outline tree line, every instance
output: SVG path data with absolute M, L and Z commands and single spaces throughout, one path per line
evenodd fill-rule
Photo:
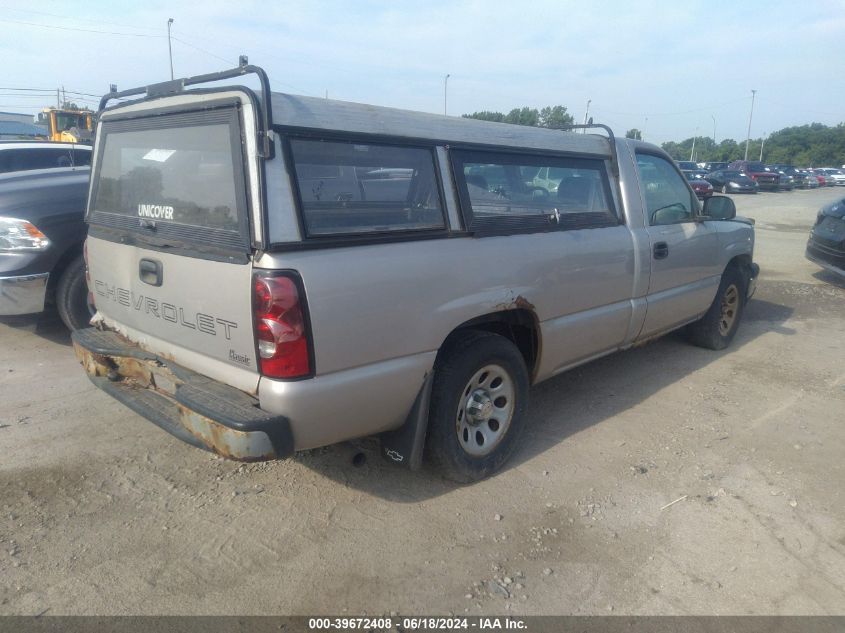
M 829 126 L 819 123 L 813 123 L 808 125 L 788 127 L 775 132 L 764 138 L 750 139 L 748 149 L 748 160 L 759 160 L 761 152 L 765 163 L 787 163 L 799 166 L 840 166 L 845 164 L 845 123 Z M 700 162 L 729 161 L 742 159 L 745 155 L 745 140 L 724 139 L 716 143 L 713 138 L 705 136 L 695 136 L 679 142 L 671 141 L 662 144 L 662 148 L 676 160 L 694 160 Z M 463 117 L 522 125 L 559 129 L 574 124 L 574 118 L 564 106 L 557 105 L 540 108 L 515 108 L 506 114 L 501 112 L 485 111 L 462 115 Z M 634 128 L 626 131 L 626 138 L 642 138 L 641 130 Z

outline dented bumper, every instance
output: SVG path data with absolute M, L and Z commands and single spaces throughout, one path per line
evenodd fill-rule
M 293 440 L 287 417 L 269 414 L 258 408 L 258 401 L 249 394 L 186 369 L 171 361 L 145 351 L 114 332 L 87 328 L 73 333 L 74 350 L 93 383 L 136 412 L 183 441 L 234 460 L 255 461 L 289 457 L 293 452 Z

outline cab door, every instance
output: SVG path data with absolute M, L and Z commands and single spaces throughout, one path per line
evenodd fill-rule
M 650 245 L 650 279 L 647 297 L 647 313 L 639 338 L 653 336 L 702 315 L 708 308 L 718 288 L 721 273 L 718 263 L 718 233 L 712 225 L 703 221 L 697 198 L 673 163 L 663 156 L 637 151 L 637 165 L 639 170 L 646 229 Z

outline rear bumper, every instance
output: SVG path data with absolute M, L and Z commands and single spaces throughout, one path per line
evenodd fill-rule
M 289 457 L 293 452 L 293 438 L 287 417 L 269 414 L 258 408 L 258 401 L 244 392 L 191 371 L 171 361 L 147 352 L 113 332 L 87 328 L 72 333 L 74 351 L 93 383 L 137 413 L 183 441 L 235 460 L 255 461 Z
M 0 277 L 0 315 L 22 315 L 42 312 L 44 309 L 49 273 L 41 273 L 21 276 L 7 277 Z

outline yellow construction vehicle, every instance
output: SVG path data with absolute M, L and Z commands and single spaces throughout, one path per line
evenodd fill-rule
M 49 140 L 59 142 L 85 143 L 90 144 L 93 140 L 93 111 L 74 109 L 49 107 L 51 108 L 44 108 L 38 116 L 38 123 L 47 127 Z

